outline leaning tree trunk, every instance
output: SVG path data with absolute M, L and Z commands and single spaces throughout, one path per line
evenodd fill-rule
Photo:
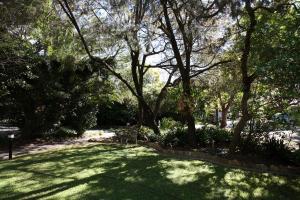
M 138 100 L 140 101 L 143 111 L 143 122 L 142 124 L 150 128 L 154 131 L 155 134 L 160 135 L 160 130 L 156 121 L 156 117 L 152 110 L 146 102 L 142 99 Z
M 229 151 L 230 153 L 234 153 L 235 152 L 237 147 L 240 143 L 241 137 L 241 133 L 246 125 L 248 120 L 251 118 L 251 117 L 248 111 L 248 101 L 250 97 L 250 92 L 251 82 L 248 86 L 247 89 L 244 89 L 243 94 L 242 101 L 241 103 L 242 115 L 239 121 L 234 130 L 233 135 L 232 142 L 231 142 Z
M 243 95 L 241 103 L 241 107 L 242 115 L 237 125 L 234 130 L 233 134 L 233 138 L 231 144 L 230 143 L 229 153 L 232 153 L 231 154 L 235 152 L 238 145 L 240 144 L 241 134 L 251 116 L 248 111 L 248 101 L 250 97 L 251 93 L 251 85 L 255 78 L 255 73 L 249 76 L 248 73 L 248 60 L 251 48 L 251 37 L 255 29 L 256 24 L 255 11 L 251 6 L 251 0 L 246 0 L 246 10 L 249 17 L 250 23 L 247 29 L 245 38 L 244 43 L 244 47 L 242 55 L 240 68 L 242 76 L 243 91 Z

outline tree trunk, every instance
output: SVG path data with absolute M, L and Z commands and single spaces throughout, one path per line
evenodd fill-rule
M 247 29 L 245 38 L 244 43 L 244 47 L 241 60 L 240 68 L 242 76 L 243 92 L 242 100 L 241 103 L 241 107 L 242 115 L 237 125 L 234 130 L 233 137 L 232 141 L 230 145 L 229 152 L 231 154 L 235 152 L 237 147 L 240 143 L 241 135 L 241 133 L 246 125 L 248 120 L 252 117 L 251 116 L 248 111 L 248 101 L 250 97 L 251 93 L 251 85 L 254 80 L 256 76 L 253 72 L 253 74 L 249 76 L 248 73 L 249 69 L 248 68 L 248 60 L 251 48 L 251 37 L 255 29 L 256 24 L 255 11 L 251 6 L 251 0 L 246 0 L 245 4 L 246 2 L 245 8 L 247 12 L 250 22 L 250 23 Z
M 160 135 L 160 131 L 158 125 L 156 121 L 156 117 L 153 112 L 151 108 L 149 106 L 145 101 L 144 99 L 139 99 L 140 105 L 142 106 L 143 112 L 143 120 L 142 125 L 144 125 L 150 128 L 154 131 L 155 134 Z
M 142 104 L 141 105 L 140 101 L 138 101 L 138 125 L 139 127 L 142 126 L 144 119 L 144 110 Z
M 183 115 L 188 126 L 188 144 L 192 147 L 196 146 L 195 123 L 195 120 L 193 115 L 192 110 L 193 109 L 191 103 L 192 103 L 192 99 L 190 85 L 190 81 L 188 76 L 187 76 L 182 79 L 183 92 L 184 96 L 184 104 Z
M 192 114 L 193 113 L 188 113 L 185 118 L 186 118 L 188 126 L 188 142 L 191 147 L 192 147 L 196 146 L 196 142 L 195 127 L 195 120 Z
M 218 126 L 219 124 L 219 112 L 218 107 L 216 107 L 215 112 L 215 125 Z
M 227 125 L 227 118 L 229 107 L 228 105 L 228 107 L 224 106 L 222 106 L 222 110 L 221 113 L 222 111 L 221 122 L 220 128 L 222 128 L 222 129 L 226 127 Z
M 242 99 L 241 104 L 242 115 L 237 125 L 234 130 L 233 134 L 233 138 L 231 143 L 230 146 L 229 153 L 231 153 L 231 154 L 235 152 L 237 147 L 240 143 L 241 136 L 241 132 L 242 132 L 247 123 L 247 122 L 251 117 L 248 111 L 248 101 L 250 97 L 250 94 L 251 82 L 248 81 L 247 84 L 245 81 L 246 86 L 244 86 L 243 95 Z

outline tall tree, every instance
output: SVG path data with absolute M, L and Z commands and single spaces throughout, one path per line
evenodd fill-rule
M 144 84 L 144 76 L 150 68 L 147 63 L 147 59 L 152 56 L 162 54 L 165 50 L 164 45 L 155 45 L 160 41 L 154 37 L 155 33 L 152 28 L 152 20 L 151 16 L 154 12 L 151 7 L 154 1 L 144 0 L 126 1 L 107 1 L 91 3 L 88 1 L 79 1 L 78 7 L 80 7 L 80 2 L 88 5 L 87 9 L 80 9 L 90 13 L 82 15 L 86 17 L 92 17 L 91 21 L 95 21 L 98 23 L 97 28 L 102 27 L 104 32 L 111 37 L 125 49 L 121 54 L 117 48 L 116 53 L 113 57 L 115 58 L 119 55 L 129 54 L 130 62 L 131 75 L 133 86 L 130 83 L 121 73 L 119 73 L 116 66 L 111 66 L 106 63 L 105 68 L 123 82 L 131 92 L 137 98 L 139 109 L 139 118 L 140 124 L 143 124 L 153 129 L 155 133 L 159 134 L 159 130 L 156 117 L 166 92 L 166 88 L 170 86 L 173 74 L 177 70 L 168 71 L 169 75 L 164 86 L 162 88 L 156 99 L 154 108 L 151 107 L 145 98 L 143 90 Z M 73 11 L 67 0 L 58 0 L 58 2 L 65 13 L 76 29 L 80 37 L 85 50 L 91 60 L 95 65 L 99 62 L 103 62 L 103 59 L 99 58 L 99 52 L 92 50 L 97 48 L 93 47 L 93 44 L 89 44 L 78 22 L 82 23 L 78 10 Z M 103 40 L 101 33 L 96 31 L 97 37 Z M 91 24 L 84 24 L 90 28 Z M 79 19 L 75 18 L 78 14 Z
M 204 77 L 200 77 L 205 82 L 208 93 L 207 94 L 209 102 L 206 103 L 211 105 L 211 103 L 216 104 L 217 109 L 221 109 L 220 128 L 225 128 L 227 125 L 227 117 L 230 109 L 236 102 L 238 92 L 240 91 L 239 74 L 237 66 L 238 62 L 232 62 L 226 64 L 221 69 L 217 69 L 209 71 Z
M 215 21 L 213 18 L 219 14 L 223 7 L 223 4 L 218 1 L 183 1 L 179 0 L 177 1 L 161 0 L 162 10 L 162 17 L 159 19 L 160 27 L 169 41 L 174 57 L 173 67 L 178 69 L 180 73 L 180 80 L 182 85 L 183 93 L 181 99 L 183 108 L 181 109 L 188 126 L 188 141 L 191 146 L 195 146 L 195 120 L 193 114 L 193 102 L 191 90 L 191 79 L 218 65 L 230 61 L 217 61 L 214 56 L 208 56 L 210 55 L 218 53 L 219 47 L 223 41 L 212 33 L 213 27 Z
M 265 10 L 271 12 L 278 10 L 290 5 L 292 1 L 285 0 L 281 1 L 259 1 L 245 0 L 244 3 L 232 3 L 238 11 L 233 14 L 239 13 L 246 21 L 245 25 L 239 23 L 239 15 L 237 18 L 237 23 L 239 27 L 243 31 L 245 31 L 245 35 L 242 39 L 242 44 L 240 64 L 240 70 L 242 77 L 242 91 L 243 93 L 240 107 L 242 116 L 241 117 L 233 132 L 233 138 L 231 143 L 229 152 L 234 153 L 239 145 L 241 138 L 241 133 L 246 125 L 247 121 L 251 119 L 251 114 L 249 111 L 249 104 L 248 102 L 251 97 L 251 88 L 252 84 L 257 77 L 257 69 L 253 66 L 256 64 L 248 62 L 251 56 L 253 43 L 253 36 L 255 33 L 257 25 L 257 12 L 260 10 Z

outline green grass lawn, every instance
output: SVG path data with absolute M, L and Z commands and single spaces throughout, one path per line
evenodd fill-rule
M 196 160 L 187 160 L 163 156 L 159 155 L 147 148 L 130 146 L 124 147 L 116 145 L 98 145 L 53 151 L 16 158 L 12 161 L 0 161 L 0 199 L 83 199 L 147 199 L 151 200 L 158 199 L 261 199 L 300 199 L 300 178 L 289 178 L 249 172 L 237 169 L 227 168 Z

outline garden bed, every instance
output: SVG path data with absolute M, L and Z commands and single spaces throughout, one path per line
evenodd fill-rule
M 162 146 L 157 143 L 144 143 L 142 144 L 152 148 L 163 154 L 182 157 L 192 159 L 197 159 L 210 162 L 216 164 L 228 167 L 232 167 L 239 168 L 251 171 L 260 172 L 264 172 L 282 175 L 296 176 L 300 175 L 300 167 L 298 166 L 285 165 L 275 164 L 269 160 L 262 160 L 257 157 L 253 157 L 247 156 L 243 158 L 239 155 L 230 156 L 226 154 L 220 155 L 214 155 L 210 153 L 205 152 L 205 150 L 187 149 L 183 150 L 183 148 L 176 149 L 166 148 Z

